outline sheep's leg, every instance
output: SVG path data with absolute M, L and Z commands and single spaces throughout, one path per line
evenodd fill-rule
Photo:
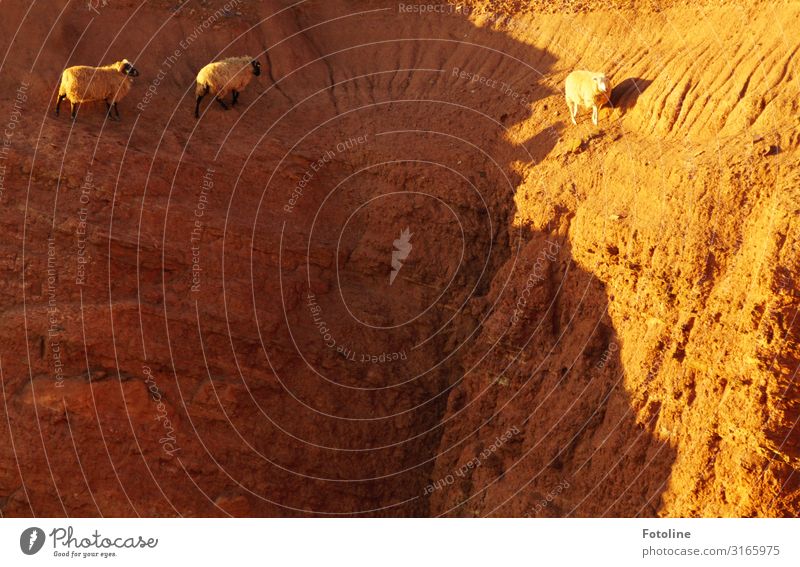
M 104 100 L 105 103 L 107 108 L 107 115 L 109 119 L 114 120 L 114 117 L 112 113 L 112 107 L 108 100 Z
M 593 107 L 592 120 L 594 125 L 597 126 L 598 124 L 598 109 L 597 105 L 594 105 Z
M 196 100 L 195 117 L 199 119 L 199 110 L 200 104 L 205 95 L 204 94 L 202 95 L 198 95 Z
M 61 102 L 65 99 L 67 95 L 63 94 L 64 95 L 59 95 L 56 106 L 55 111 L 55 115 L 59 117 L 60 110 L 60 106 Z
M 203 98 L 208 94 L 210 89 L 208 85 L 204 85 L 204 92 L 200 95 L 198 95 L 196 100 L 195 117 L 199 119 L 199 110 L 200 104 Z
M 577 125 L 576 118 L 576 117 L 578 110 L 578 104 L 574 101 L 571 105 L 570 109 L 571 119 L 573 123 L 573 124 Z
M 239 92 L 235 90 L 233 90 L 232 93 L 232 106 L 235 106 L 237 103 L 239 95 Z
M 116 100 L 113 104 L 113 106 L 116 116 L 117 120 L 120 120 L 120 115 L 118 109 L 117 103 Z
M 229 108 L 226 104 L 222 98 L 216 97 L 217 102 L 226 110 L 229 110 Z
M 77 113 L 79 104 L 70 101 L 71 105 L 71 116 L 72 120 L 75 120 Z

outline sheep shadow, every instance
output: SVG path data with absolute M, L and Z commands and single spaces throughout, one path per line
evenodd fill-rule
M 646 90 L 653 81 L 649 79 L 630 77 L 621 82 L 612 89 L 611 98 L 611 103 L 613 107 L 625 112 L 633 108 L 636 104 L 640 95 Z

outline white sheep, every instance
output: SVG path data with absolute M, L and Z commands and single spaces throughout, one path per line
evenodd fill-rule
M 594 125 L 598 125 L 598 109 L 606 102 L 610 103 L 611 83 L 604 73 L 581 70 L 576 70 L 568 75 L 565 82 L 565 94 L 567 103 L 569 107 L 573 124 L 577 124 L 576 119 L 579 104 L 585 108 L 592 108 L 592 120 Z
M 242 57 L 233 57 L 208 64 L 199 71 L 196 80 L 196 100 L 195 117 L 199 119 L 199 109 L 201 101 L 210 92 L 226 111 L 228 107 L 223 100 L 228 92 L 232 92 L 232 106 L 237 103 L 240 92 L 247 86 L 254 76 L 259 76 L 261 72 L 261 64 L 247 55 Z
M 116 121 L 120 118 L 117 103 L 127 95 L 133 83 L 133 77 L 139 76 L 139 72 L 126 58 L 110 65 L 100 67 L 82 66 L 74 66 L 66 69 L 62 72 L 58 98 L 54 114 L 59 115 L 60 104 L 67 97 L 71 104 L 71 118 L 75 119 L 79 104 L 85 102 L 102 101 L 106 103 L 109 118 L 114 119 L 111 113 L 112 107 L 116 114 Z

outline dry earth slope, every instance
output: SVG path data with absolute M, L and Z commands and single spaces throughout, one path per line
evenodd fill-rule
M 394 1 L 249 2 L 120 0 L 90 11 L 83 2 L 10 2 L 0 23 L 0 122 L 4 127 L 0 196 L 0 413 L 0 511 L 4 515 L 242 515 L 785 516 L 800 512 L 799 300 L 800 106 L 798 2 L 468 2 L 425 13 Z M 123 57 L 133 60 L 142 73 L 114 123 L 105 121 L 101 105 L 85 105 L 75 123 L 52 115 L 57 74 L 69 64 L 103 64 Z M 201 65 L 221 55 L 258 55 L 266 69 L 228 113 L 210 101 L 201 120 L 193 119 L 193 78 Z M 614 81 L 613 109 L 603 109 L 596 129 L 585 112 L 573 127 L 561 94 L 562 79 L 576 66 L 605 70 Z M 412 233 L 410 253 L 397 255 L 405 227 Z M 393 258 L 401 267 L 390 285 Z

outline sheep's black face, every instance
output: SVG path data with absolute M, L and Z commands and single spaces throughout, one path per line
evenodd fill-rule
M 256 60 L 252 60 L 251 64 L 253 68 L 253 72 L 254 76 L 259 76 L 261 73 L 261 63 Z
M 126 75 L 134 77 L 139 76 L 139 72 L 138 70 L 134 68 L 132 64 L 126 62 L 123 67 L 122 72 Z

